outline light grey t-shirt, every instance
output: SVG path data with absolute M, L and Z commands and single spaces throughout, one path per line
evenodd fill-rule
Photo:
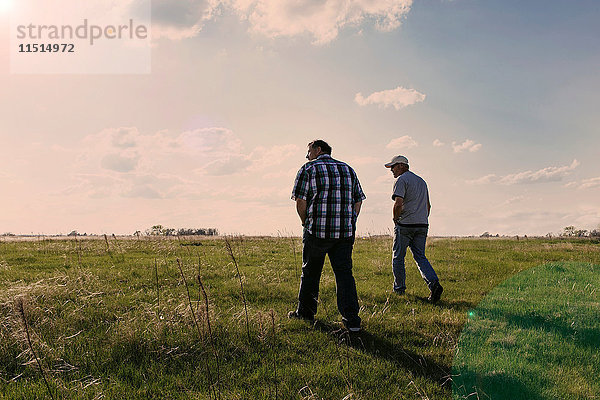
M 429 202 L 428 188 L 426 182 L 420 177 L 410 171 L 407 171 L 398 177 L 395 183 L 392 198 L 401 197 L 405 200 L 402 213 L 400 219 L 400 224 L 428 224 L 428 211 L 427 207 Z

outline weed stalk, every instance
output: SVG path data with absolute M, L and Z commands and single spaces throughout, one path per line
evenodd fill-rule
M 78 261 L 78 266 L 80 269 L 82 265 L 81 260 L 81 242 L 75 236 L 75 241 L 77 249 Z
M 155 278 L 156 282 L 157 302 L 157 316 L 160 321 L 160 290 L 158 272 L 158 266 L 156 256 L 154 262 Z
M 17 307 L 23 323 L 25 329 L 27 341 L 30 349 L 35 359 L 39 369 L 44 381 L 49 394 L 52 400 L 54 400 L 54 396 L 47 379 L 40 360 L 35 352 L 30 336 L 28 323 L 25 311 L 24 300 L 21 298 L 17 300 Z
M 293 236 L 290 236 L 292 251 L 293 249 L 294 263 L 294 270 L 296 279 L 298 279 L 297 258 L 296 250 L 295 241 Z
M 199 281 L 200 281 L 201 271 L 201 258 L 199 253 L 198 255 L 198 267 L 197 276 Z M 197 310 L 199 313 L 199 308 L 200 306 L 202 294 L 200 290 L 198 294 Z M 202 290 L 203 288 L 200 282 L 201 288 Z M 209 330 L 210 332 L 210 328 L 209 326 Z
M 246 321 L 247 335 L 249 340 L 251 339 L 249 325 L 249 320 L 247 307 L 247 303 L 245 297 L 242 279 L 236 258 L 232 249 L 230 241 L 228 237 L 225 237 L 225 243 L 228 251 L 234 263 L 238 277 L 240 285 L 241 290 L 241 294 L 244 305 Z
M 208 332 L 209 338 L 210 343 L 213 350 L 213 354 L 215 358 L 217 378 L 216 384 L 218 393 L 220 393 L 220 365 L 218 351 L 213 337 L 212 332 L 210 321 L 209 307 L 209 303 L 208 296 L 201 279 L 201 277 L 198 273 L 197 279 L 204 299 L 207 325 Z
M 104 237 L 107 249 L 107 253 L 111 254 L 110 251 L 110 247 L 107 235 L 105 234 L 104 233 Z
M 177 258 L 177 264 L 185 286 L 187 294 L 189 307 L 191 312 L 193 321 L 195 326 L 196 326 L 197 332 L 201 340 L 204 341 L 204 335 L 199 326 L 193 307 L 190 293 L 189 288 L 187 281 L 183 272 L 182 264 L 179 258 Z M 214 390 L 212 377 L 210 371 L 210 367 L 209 369 L 208 363 L 205 363 L 205 367 L 206 371 L 207 379 L 209 383 L 209 397 L 212 398 L 211 390 Z M 216 394 L 215 393 L 215 398 L 218 398 Z
M 194 324 L 197 330 L 199 336 L 201 340 L 204 340 L 204 336 L 198 323 L 193 307 L 190 293 L 188 284 L 183 271 L 182 264 L 179 258 L 177 258 L 177 264 L 184 283 L 186 289 L 188 301 Z
M 352 383 L 350 371 L 350 348 L 352 343 L 351 342 L 350 332 L 348 331 L 346 332 L 347 338 L 346 348 L 347 368 L 347 381 L 349 386 L 349 390 L 352 390 Z
M 202 282 L 200 274 L 198 274 L 197 277 L 198 282 L 203 296 L 205 305 L 205 309 L 207 325 L 208 332 L 210 340 L 212 341 L 212 331 L 210 322 L 209 309 L 209 303 L 207 293 Z
M 275 399 L 278 400 L 278 391 L 277 368 L 277 362 L 276 339 L 276 330 L 274 310 L 271 308 L 270 313 L 272 325 L 272 339 L 273 359 L 273 373 L 274 377 L 275 395 Z

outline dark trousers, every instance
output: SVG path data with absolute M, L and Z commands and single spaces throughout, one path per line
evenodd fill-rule
M 352 274 L 352 252 L 354 241 L 354 237 L 335 239 L 326 239 L 318 238 L 305 231 L 303 238 L 303 266 L 299 294 L 298 313 L 309 318 L 313 318 L 317 311 L 319 287 L 320 279 L 326 255 L 328 255 L 335 275 L 336 284 L 337 306 L 343 320 L 350 326 L 360 326 L 359 307 L 355 281 Z

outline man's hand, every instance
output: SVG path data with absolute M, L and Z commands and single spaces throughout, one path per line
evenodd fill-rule
M 354 209 L 353 207 L 354 212 L 354 216 L 357 218 L 360 213 L 361 208 L 362 204 L 362 201 L 361 201 L 354 203 Z
M 402 213 L 403 209 L 403 198 L 398 196 L 396 197 L 395 198 L 395 202 L 393 208 L 393 221 L 396 222 L 398 221 Z
M 307 218 L 307 201 L 299 198 L 297 198 L 296 201 L 296 206 L 297 212 L 301 220 L 302 224 L 302 226 L 304 226 Z

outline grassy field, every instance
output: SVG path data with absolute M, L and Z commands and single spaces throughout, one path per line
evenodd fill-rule
M 600 398 L 600 266 L 570 262 L 544 264 L 525 271 L 500 284 L 469 313 L 469 320 L 459 340 L 459 351 L 455 358 L 453 372 L 455 399 L 471 398 L 518 399 L 589 399 Z
M 334 275 L 327 263 L 322 279 L 319 310 L 315 326 L 287 318 L 286 313 L 295 307 L 301 264 L 301 243 L 299 238 L 229 238 L 235 263 L 223 239 L 116 239 L 0 241 L 0 399 L 54 398 L 59 399 L 148 399 L 446 399 L 468 397 L 466 381 L 475 375 L 477 364 L 461 357 L 462 374 L 453 365 L 459 343 L 474 344 L 469 354 L 480 348 L 482 337 L 460 335 L 468 320 L 466 333 L 474 320 L 491 318 L 487 312 L 507 295 L 495 287 L 531 268 L 551 264 L 568 272 L 570 280 L 580 268 L 597 277 L 600 263 L 599 243 L 588 240 L 532 239 L 520 240 L 430 239 L 426 251 L 445 288 L 441 302 L 433 306 L 426 301 L 428 292 L 412 260 L 407 259 L 407 294 L 400 297 L 391 292 L 391 237 L 375 237 L 356 240 L 354 266 L 364 331 L 351 335 L 343 329 L 336 307 Z M 584 365 L 573 363 L 552 375 L 569 387 L 575 375 L 582 389 L 561 398 L 600 398 L 600 385 L 585 381 L 600 365 L 597 341 L 591 337 L 580 341 L 563 332 L 562 340 L 582 347 L 592 360 Z M 562 317 L 538 315 L 534 329 L 542 329 L 548 323 L 563 323 Z M 497 310 L 519 316 L 519 304 L 513 302 Z M 597 278 L 584 290 L 591 296 L 600 292 Z M 585 333 L 593 336 L 598 329 L 584 325 Z M 537 304 L 544 304 L 544 293 L 538 293 Z M 508 332 L 507 347 L 516 334 Z M 588 304 L 593 313 L 599 304 Z

